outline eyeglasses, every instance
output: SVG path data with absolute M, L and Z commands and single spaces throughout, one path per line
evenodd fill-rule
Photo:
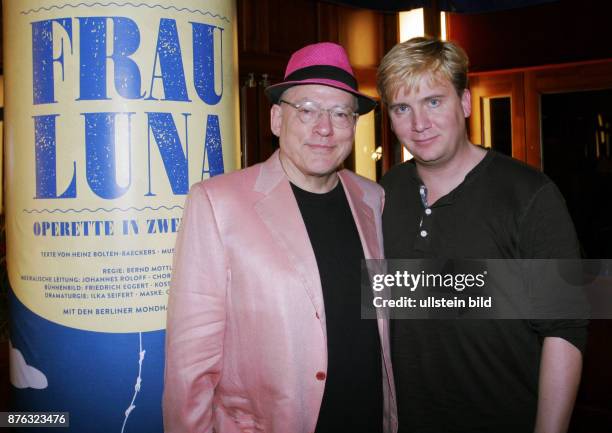
M 299 104 L 295 104 L 281 99 L 278 103 L 284 103 L 292 107 L 297 110 L 298 117 L 303 124 L 311 124 L 316 122 L 320 119 L 321 115 L 325 112 L 329 114 L 332 125 L 337 128 L 348 128 L 353 126 L 358 116 L 358 114 L 349 109 L 338 107 L 327 109 L 323 109 L 316 103 L 309 101 Z

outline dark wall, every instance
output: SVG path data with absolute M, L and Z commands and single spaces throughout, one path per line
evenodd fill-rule
M 607 58 L 612 58 L 612 38 L 610 34 L 610 20 L 612 16 L 612 2 L 607 1 L 585 0 L 579 1 L 561 0 L 553 3 L 499 12 L 472 14 L 448 14 L 449 39 L 458 42 L 466 51 L 470 58 L 470 70 L 474 72 L 553 64 Z

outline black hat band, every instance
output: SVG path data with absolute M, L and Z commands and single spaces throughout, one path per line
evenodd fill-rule
M 313 65 L 296 70 L 287 76 L 285 77 L 285 81 L 299 81 L 316 78 L 321 79 L 329 79 L 341 82 L 356 90 L 357 90 L 357 82 L 353 75 L 342 69 L 334 66 L 324 65 Z

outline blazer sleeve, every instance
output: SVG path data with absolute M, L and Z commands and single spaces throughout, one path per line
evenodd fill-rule
M 168 303 L 166 339 L 166 355 L 164 381 L 163 406 L 164 433 L 179 433 L 212 432 L 214 421 L 212 411 L 215 388 L 222 373 L 223 341 L 226 316 L 225 307 L 225 294 L 229 279 L 227 261 L 213 207 L 204 185 L 200 183 L 193 187 L 187 198 L 175 249 L 171 285 Z

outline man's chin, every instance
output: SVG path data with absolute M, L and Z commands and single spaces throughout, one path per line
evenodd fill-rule
M 414 155 L 413 153 L 413 158 L 416 164 L 424 166 L 435 166 L 439 164 L 442 160 L 442 158 L 436 156 L 430 155 Z

